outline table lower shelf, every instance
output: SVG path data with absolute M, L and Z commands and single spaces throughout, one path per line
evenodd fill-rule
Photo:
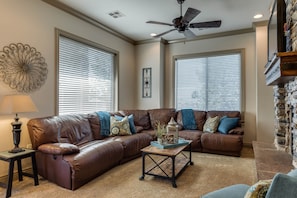
M 176 182 L 177 177 L 183 172 L 188 165 L 193 165 L 193 162 L 191 161 L 191 157 L 186 155 L 183 151 L 179 155 L 175 156 L 161 156 L 154 154 L 150 154 L 146 153 L 143 155 L 143 175 L 138 179 L 143 180 L 145 176 L 145 175 L 149 175 L 163 178 L 168 179 L 172 181 L 172 186 L 176 188 L 177 187 Z M 146 164 L 145 163 L 145 159 L 146 155 L 151 160 L 152 164 L 149 165 L 148 168 L 145 168 Z

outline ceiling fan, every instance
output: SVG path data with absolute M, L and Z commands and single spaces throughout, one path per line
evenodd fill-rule
M 178 17 L 172 20 L 172 24 L 168 23 L 161 22 L 155 21 L 147 21 L 146 23 L 162 25 L 174 26 L 174 28 L 162 33 L 158 34 L 154 36 L 155 38 L 160 37 L 168 33 L 176 30 L 179 32 L 184 34 L 186 38 L 193 38 L 197 36 L 188 28 L 200 28 L 198 29 L 205 28 L 216 28 L 221 26 L 221 20 L 202 22 L 198 23 L 194 23 L 188 24 L 202 11 L 192 8 L 188 8 L 184 16 L 182 16 L 182 4 L 183 4 L 185 0 L 177 0 L 178 4 L 180 4 L 180 17 Z

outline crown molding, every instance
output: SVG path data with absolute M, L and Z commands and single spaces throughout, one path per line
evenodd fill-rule
M 78 18 L 95 26 L 107 32 L 124 40 L 134 45 L 135 43 L 136 42 L 132 39 L 104 25 L 98 21 L 92 18 L 91 18 L 84 14 L 62 3 L 56 0 L 42 0 L 42 1 L 55 7 L 66 12 L 67 13 L 72 15 Z
M 185 42 L 201 40 L 216 38 L 230 36 L 242 34 L 254 32 L 254 29 L 252 28 L 246 28 L 248 29 L 244 29 L 229 31 L 223 32 L 210 34 L 206 35 L 197 36 L 193 39 L 189 40 L 188 39 L 184 39 L 170 40 L 166 42 L 169 44 Z

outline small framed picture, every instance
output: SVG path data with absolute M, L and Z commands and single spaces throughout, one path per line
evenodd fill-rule
M 152 90 L 152 84 L 151 80 L 152 82 L 151 76 L 152 68 L 143 68 L 142 75 L 142 97 L 145 98 L 151 98 L 152 92 L 151 94 Z

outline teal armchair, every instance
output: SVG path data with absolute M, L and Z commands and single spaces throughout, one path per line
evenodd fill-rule
M 271 182 L 267 187 L 267 188 L 262 190 L 263 196 L 263 198 L 278 198 L 282 197 L 291 198 L 296 198 L 297 196 L 297 169 L 295 169 L 286 174 L 279 173 L 274 176 Z M 251 186 L 244 184 L 237 184 L 235 185 L 229 186 L 209 193 L 205 195 L 201 196 L 201 198 L 248 198 L 250 193 L 256 188 L 252 188 L 256 185 Z

